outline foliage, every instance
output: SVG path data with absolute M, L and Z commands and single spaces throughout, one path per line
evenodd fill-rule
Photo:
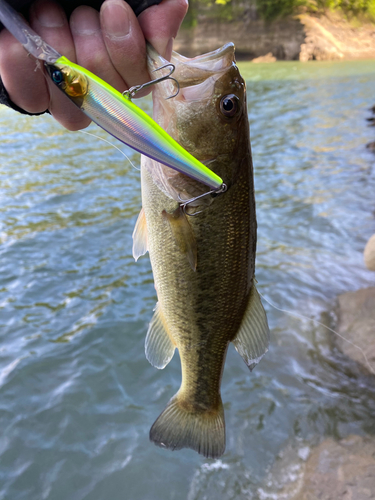
M 348 15 L 366 15 L 375 19 L 375 0 L 256 0 L 257 5 L 257 9 L 261 17 L 267 20 L 272 20 L 278 17 L 282 17 L 293 13 L 297 13 L 301 7 L 310 12 L 323 12 L 326 10 L 339 10 Z
M 319 0 L 319 2 L 323 8 L 327 8 L 335 10 L 336 9 L 340 9 L 345 12 L 352 13 L 356 15 L 368 12 L 375 7 L 375 0 Z
M 224 21 L 232 21 L 233 19 L 240 18 L 244 10 L 246 10 L 246 5 L 252 0 L 189 0 L 189 9 L 186 17 L 184 21 L 184 27 L 195 27 L 200 17 L 211 20 Z
M 270 21 L 278 17 L 283 17 L 292 14 L 303 0 L 256 0 L 257 7 L 257 11 L 261 17 L 269 21 Z
M 371 17 L 375 22 L 375 0 L 190 0 L 190 4 L 188 13 L 184 23 L 185 27 L 194 27 L 198 22 L 199 18 L 212 20 L 229 21 L 242 18 L 251 11 L 256 17 L 260 17 L 268 21 L 298 13 L 302 9 L 308 12 L 323 12 L 327 10 L 339 10 L 349 16 Z

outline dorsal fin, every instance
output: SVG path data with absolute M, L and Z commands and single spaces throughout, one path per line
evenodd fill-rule
M 147 226 L 145 214 L 144 209 L 142 208 L 137 219 L 134 229 L 132 237 L 133 237 L 133 256 L 136 262 L 139 257 L 145 254 L 148 250 L 148 243 Z

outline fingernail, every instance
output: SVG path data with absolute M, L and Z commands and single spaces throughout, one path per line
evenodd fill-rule
M 70 24 L 72 32 L 81 36 L 90 36 L 97 35 L 100 31 L 100 24 L 99 17 L 98 13 L 94 11 L 89 7 L 82 6 L 75 11 L 72 16 L 70 20 Z
M 168 60 L 168 62 L 171 58 L 173 47 L 174 38 L 170 38 L 168 42 L 167 43 L 164 53 L 164 58 Z
M 41 0 L 32 5 L 32 8 L 37 19 L 40 24 L 45 27 L 51 28 L 55 28 L 64 26 L 66 21 L 64 12 L 61 6 L 57 4 L 53 4 L 53 7 L 51 7 L 51 3 L 49 1 L 47 6 L 45 1 Z
M 128 13 L 127 9 L 124 3 L 120 0 L 108 0 L 103 4 L 101 13 L 102 15 L 102 23 L 105 31 L 107 35 L 111 38 L 120 39 L 126 37 L 129 33 L 130 29 L 130 25 Z
M 174 39 L 173 37 L 168 40 L 165 40 L 161 39 L 156 42 L 155 40 L 154 43 L 154 48 L 158 51 L 161 56 L 168 60 L 170 60 L 173 46 Z

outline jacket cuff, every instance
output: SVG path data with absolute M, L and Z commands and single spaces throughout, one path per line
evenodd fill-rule
M 46 113 L 47 110 L 43 112 L 39 113 L 30 113 L 24 110 L 11 101 L 11 100 L 7 91 L 4 86 L 0 75 L 0 104 L 2 104 L 20 113 L 27 115 L 40 115 Z

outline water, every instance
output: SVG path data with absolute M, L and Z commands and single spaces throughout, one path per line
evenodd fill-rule
M 4 108 L 0 109 L 1 157 L 0 180 L 0 493 L 0 500 L 58 500 L 251 499 L 275 498 L 312 445 L 324 437 L 342 438 L 351 433 L 375 433 L 375 388 L 369 377 L 362 376 L 354 364 L 332 347 L 331 335 L 321 328 L 274 310 L 266 304 L 272 334 L 271 350 L 252 374 L 231 347 L 224 371 L 222 396 L 225 404 L 228 449 L 220 461 L 206 460 L 191 450 L 172 452 L 160 449 L 147 440 L 150 426 L 180 385 L 180 367 L 177 355 L 163 372 L 153 368 L 144 357 L 144 338 L 156 299 L 148 256 L 135 263 L 131 254 L 131 235 L 141 204 L 139 174 L 116 150 L 92 137 L 65 131 L 50 117 L 24 117 Z M 257 276 L 261 293 L 280 306 L 332 324 L 331 310 L 339 293 L 374 285 L 374 275 L 365 270 L 361 251 L 375 228 L 375 157 L 364 145 L 375 138 L 374 130 L 365 126 L 369 107 L 375 104 L 375 61 L 343 63 L 277 63 L 270 65 L 241 64 L 241 71 L 247 77 L 259 229 Z M 290 468 L 277 474 L 272 467 L 284 453 L 290 453 Z M 139 156 L 124 148 L 136 165 Z M 90 131 L 107 138 L 95 126 Z

